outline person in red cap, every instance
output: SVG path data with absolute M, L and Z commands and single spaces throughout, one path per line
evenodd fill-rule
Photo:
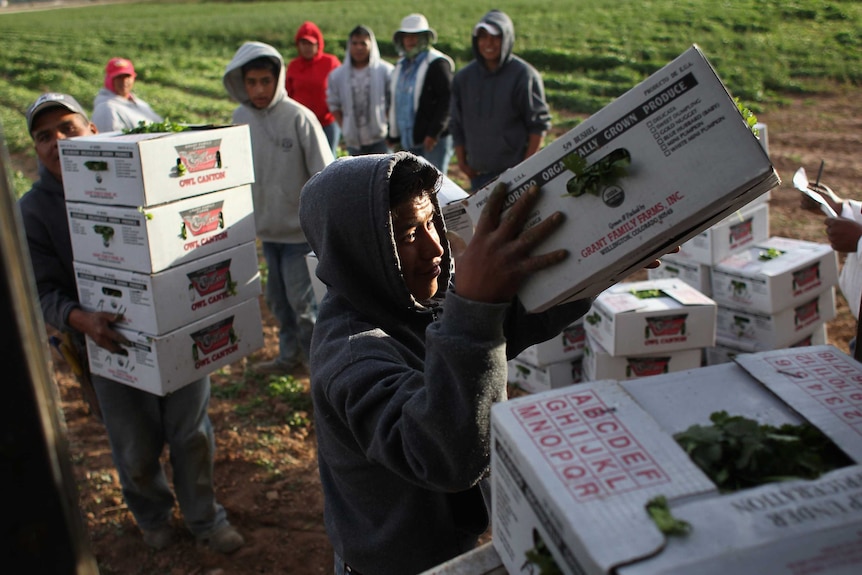
M 326 135 L 334 157 L 338 156 L 337 152 L 342 130 L 328 107 L 326 97 L 329 73 L 342 64 L 336 56 L 324 52 L 324 39 L 321 30 L 312 22 L 306 21 L 298 29 L 294 39 L 299 55 L 288 63 L 286 74 L 286 88 L 288 96 L 310 109 L 318 119 Z
M 93 122 L 101 132 L 106 132 L 136 128 L 142 121 L 147 123 L 162 122 L 163 118 L 153 110 L 144 100 L 133 94 L 136 75 L 133 63 L 128 59 L 116 57 L 109 60 L 106 66 L 104 84 L 94 99 Z

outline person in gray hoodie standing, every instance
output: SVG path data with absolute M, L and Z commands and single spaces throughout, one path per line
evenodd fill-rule
M 480 485 L 488 473 L 490 450 L 490 411 L 493 404 L 506 398 L 507 360 L 532 344 L 551 338 L 590 308 L 589 299 L 561 305 L 541 314 L 527 314 L 515 295 L 523 281 L 533 272 L 557 264 L 567 256 L 564 249 L 542 254 L 541 242 L 563 222 L 562 213 L 522 232 L 539 190 L 533 187 L 501 217 L 506 191 L 502 184 L 488 203 L 469 245 L 457 259 L 457 273 L 450 285 L 452 257 L 436 195 L 442 176 L 430 163 L 408 152 L 341 158 L 312 178 L 303 189 L 299 219 L 319 260 L 316 275 L 329 287 L 322 301 L 312 343 L 311 382 L 320 475 L 325 498 L 325 525 L 335 553 L 335 574 L 413 575 L 473 549 L 490 520 Z
M 249 126 L 252 144 L 255 178 L 252 189 L 256 230 L 268 269 L 266 300 L 279 325 L 279 355 L 273 360 L 257 364 L 255 369 L 260 373 L 282 375 L 304 373 L 317 312 L 305 256 L 311 250 L 299 223 L 299 193 L 308 179 L 334 160 L 325 132 L 312 111 L 287 96 L 284 79 L 285 68 L 282 56 L 273 46 L 259 42 L 246 42 L 237 51 L 225 70 L 223 83 L 229 95 L 241 104 L 233 113 L 232 122 Z
M 388 112 L 390 103 L 389 82 L 394 66 L 381 58 L 378 45 L 373 32 L 368 26 L 355 26 L 349 35 L 347 49 L 343 63 L 329 74 L 327 93 L 327 105 L 341 127 L 343 139 L 350 155 L 358 155 L 389 152 L 389 148 L 386 140 L 388 133 Z
M 454 75 L 450 111 L 450 130 L 453 137 L 456 158 L 460 169 L 470 180 L 473 193 L 483 187 L 507 169 L 516 165 L 539 150 L 545 133 L 550 129 L 550 115 L 540 74 L 528 63 L 513 53 L 515 34 L 513 24 L 509 16 L 498 10 L 491 10 L 473 27 L 472 40 L 473 60 Z

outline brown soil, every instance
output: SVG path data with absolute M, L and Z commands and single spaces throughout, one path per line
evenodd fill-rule
M 63 363 L 57 360 L 56 369 L 82 511 L 96 557 L 103 574 L 161 574 L 172 575 L 315 574 L 332 572 L 332 551 L 325 534 L 322 517 L 323 502 L 316 468 L 313 426 L 291 428 L 286 422 L 297 404 L 274 399 L 266 393 L 266 383 L 250 375 L 243 361 L 213 376 L 214 392 L 210 410 L 217 439 L 216 481 L 219 498 L 228 511 L 230 520 L 246 536 L 247 544 L 231 556 L 222 556 L 196 546 L 189 534 L 168 550 L 156 552 L 146 548 L 122 499 L 103 428 L 88 416 L 79 390 Z M 800 194 L 792 188 L 791 179 L 796 169 L 803 165 L 810 176 L 816 175 L 821 159 L 826 160 L 822 180 L 839 194 L 862 198 L 856 184 L 862 179 L 862 98 L 850 91 L 791 100 L 789 104 L 758 116 L 767 125 L 771 157 L 784 183 L 772 193 L 770 204 L 770 234 L 826 242 L 821 214 L 800 208 Z M 829 342 L 845 352 L 856 327 L 842 296 L 838 297 L 838 318 L 828 324 Z M 266 328 L 266 347 L 249 360 L 254 362 L 271 357 L 277 347 L 274 324 L 263 305 Z

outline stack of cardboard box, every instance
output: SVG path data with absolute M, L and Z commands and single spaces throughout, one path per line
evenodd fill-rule
M 112 354 L 88 339 L 87 344 L 91 372 L 162 396 L 246 355 L 264 345 L 258 297 L 260 291 L 251 190 L 254 175 L 248 126 L 198 128 L 176 133 L 122 134 L 118 132 L 60 141 L 60 151 L 79 301 L 86 310 L 116 313 L 116 328 L 131 342 L 124 355 Z
M 668 278 L 638 282 L 624 282 L 607 289 L 597 297 L 585 318 L 586 341 L 583 364 L 584 378 L 589 381 L 605 379 L 626 380 L 701 367 L 704 349 L 714 346 L 716 333 L 716 302 L 680 279 Z
M 508 378 L 510 383 L 525 391 L 533 393 L 566 386 L 583 381 L 583 370 L 582 365 L 586 338 L 583 317 L 567 327 L 557 336 L 547 341 L 531 346 L 508 362 Z

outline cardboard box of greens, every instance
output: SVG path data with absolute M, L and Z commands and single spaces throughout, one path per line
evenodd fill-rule
M 637 378 L 654 376 L 702 367 L 703 348 L 692 348 L 656 353 L 637 355 L 612 355 L 598 344 L 591 336 L 587 336 L 582 365 L 584 381 L 592 381 L 611 379 L 622 381 Z
M 117 325 L 152 335 L 162 335 L 251 298 L 255 298 L 261 293 L 256 244 L 252 241 L 154 274 L 121 270 L 79 262 L 74 263 L 79 300 L 83 308 L 89 311 L 106 311 L 120 315 Z
M 747 248 L 722 260 L 712 268 L 712 297 L 718 304 L 736 308 L 769 313 L 773 313 L 802 303 L 838 283 L 837 255 L 830 245 L 788 238 L 773 237 Z
M 753 343 L 727 339 L 717 336 L 715 346 L 705 350 L 705 365 L 710 366 L 733 361 L 737 355 L 768 351 L 763 347 Z M 806 347 L 824 345 L 828 343 L 827 324 L 824 322 L 807 327 L 799 339 L 784 347 Z
M 728 216 L 711 227 L 682 244 L 676 257 L 711 266 L 733 253 L 756 242 L 767 240 L 769 236 L 769 207 L 767 203 L 757 202 L 747 206 Z
M 523 360 L 519 356 L 507 361 L 508 377 L 508 382 L 527 392 L 536 393 L 579 383 L 584 380 L 583 367 L 583 357 L 564 360 L 541 366 L 537 366 Z
M 537 253 L 566 248 L 571 256 L 562 264 L 533 274 L 518 293 L 528 311 L 540 311 L 566 300 L 593 296 L 702 232 L 780 183 L 767 155 L 738 110 L 735 102 L 698 46 L 694 46 L 526 161 L 504 172 L 499 179 L 510 187 L 504 206 L 509 206 L 534 183 L 543 188 L 529 221 L 531 226 L 560 210 L 567 216 L 562 228 L 536 249 Z M 491 184 L 466 200 L 468 212 L 475 223 L 495 184 Z
M 114 354 L 96 345 L 91 339 L 87 338 L 87 347 L 91 373 L 159 395 L 166 395 L 224 366 L 239 360 L 263 346 L 263 329 L 258 298 L 253 298 L 163 335 L 155 336 L 122 328 L 116 328 L 131 342 L 125 349 L 126 355 Z
M 254 181 L 252 153 L 248 125 L 238 125 L 173 132 L 126 134 L 115 132 L 63 140 L 59 144 L 64 187 L 67 201 L 88 202 L 120 206 L 152 206 L 214 191 L 249 184 Z
M 714 344 L 717 306 L 714 301 L 677 278 L 617 283 L 603 292 L 596 298 L 586 316 L 584 325 L 588 336 L 592 338 L 611 355 L 640 355 L 708 347 Z
M 626 382 L 597 381 L 513 399 L 492 407 L 492 455 L 491 464 L 494 546 L 511 574 L 530 566 L 525 554 L 542 542 L 563 574 L 610 575 L 727 575 L 795 575 L 813 573 L 849 575 L 862 572 L 862 412 L 862 366 L 833 347 L 822 346 L 736 356 L 736 362 Z M 842 465 L 815 478 L 790 480 L 723 493 L 693 462 L 672 436 L 694 424 L 710 425 L 710 415 L 720 410 L 770 425 L 810 423 L 824 433 L 848 458 Z M 665 497 L 672 517 L 689 523 L 688 535 L 665 535 L 645 510 L 648 502 L 657 497 Z
M 583 316 L 565 328 L 560 334 L 544 342 L 530 346 L 524 350 L 518 355 L 518 359 L 530 364 L 538 366 L 544 366 L 566 360 L 576 359 L 582 357 L 586 339 Z
M 709 297 L 711 293 L 711 266 L 686 259 L 675 254 L 667 254 L 661 258 L 661 266 L 647 270 L 647 277 L 651 280 L 670 278 L 679 279 Z
M 74 260 L 82 262 L 144 273 L 155 273 L 254 240 L 255 228 L 250 184 L 236 188 L 218 191 L 140 210 L 132 207 L 114 206 L 74 202 L 66 202 Z

